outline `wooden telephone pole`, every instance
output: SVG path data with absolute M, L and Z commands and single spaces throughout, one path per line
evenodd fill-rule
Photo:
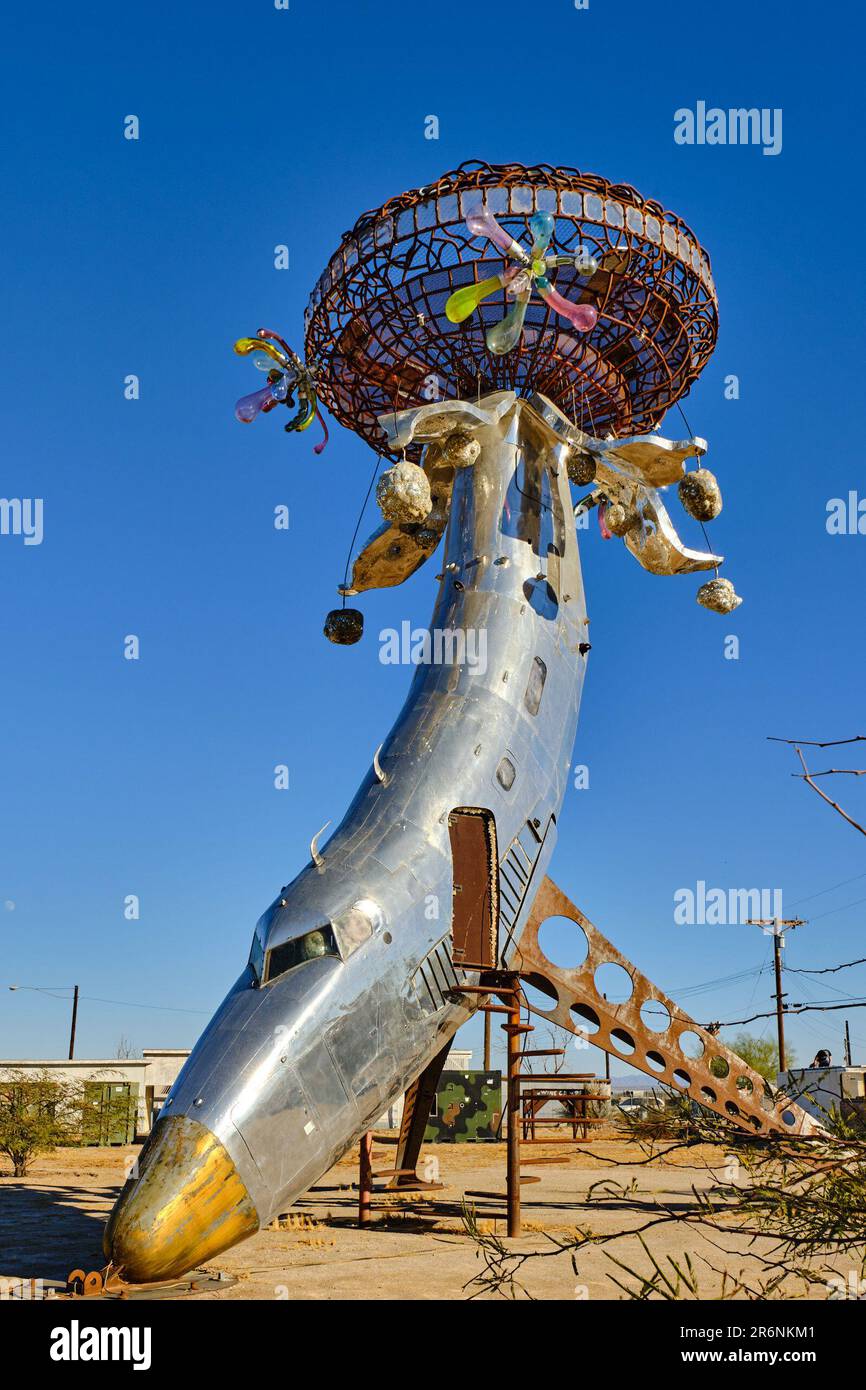
M 781 951 L 784 947 L 784 932 L 806 924 L 805 919 L 774 919 L 748 919 L 746 924 L 772 928 L 774 951 L 775 991 L 776 1008 L 779 1063 L 779 1072 L 787 1072 L 784 1033 L 784 1011 L 782 983 Z

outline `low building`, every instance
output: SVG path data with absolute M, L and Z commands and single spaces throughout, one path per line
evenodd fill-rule
M 148 1063 L 143 1059 L 83 1060 L 0 1060 L 0 1080 L 20 1080 L 25 1084 L 47 1083 L 81 1096 L 82 1108 L 86 1108 L 86 1120 L 82 1124 L 82 1143 L 93 1145 L 127 1144 L 150 1131 L 145 1100 L 145 1080 Z
M 144 1049 L 142 1057 L 104 1060 L 69 1059 L 57 1060 L 0 1060 L 0 1081 L 19 1077 L 25 1082 L 47 1081 L 79 1090 L 87 1110 L 87 1122 L 82 1131 L 82 1142 L 89 1145 L 122 1145 L 146 1138 L 159 1114 L 161 1107 L 189 1052 L 178 1049 Z
M 168 1094 L 189 1054 L 189 1049 L 143 1049 L 142 1056 L 148 1065 L 145 1080 L 145 1104 L 147 1115 L 147 1127 L 144 1133 L 149 1133 L 158 1118 Z
M 831 1112 L 837 1112 L 845 1121 L 858 1117 L 866 1120 L 866 1066 L 835 1066 L 823 1067 L 793 1068 L 779 1074 L 778 1085 L 805 1110 L 820 1121 L 825 1120 Z

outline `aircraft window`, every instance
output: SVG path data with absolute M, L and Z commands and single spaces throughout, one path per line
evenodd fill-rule
M 256 925 L 248 964 L 252 967 L 257 980 L 261 983 L 263 972 L 265 951 L 264 942 L 266 926 L 266 913 Z
M 565 522 L 561 499 L 540 454 L 525 451 L 519 455 L 505 498 L 500 523 L 501 533 L 526 542 L 540 558 L 562 557 L 565 549 Z
M 520 454 L 506 494 L 500 524 L 501 532 L 516 539 L 526 541 L 538 552 L 541 508 L 541 467 L 539 455 Z
M 504 790 L 508 791 L 513 785 L 516 775 L 516 771 L 514 763 L 506 756 L 501 759 L 496 771 L 496 776 L 498 781 Z
M 382 924 L 384 919 L 380 908 L 371 900 L 364 899 L 355 903 L 343 913 L 332 918 L 332 925 L 343 959 L 347 958 L 365 942 Z
M 531 715 L 536 715 L 540 706 L 547 670 L 545 663 L 540 658 L 534 657 L 524 698 L 526 707 Z
M 341 958 L 331 925 L 324 925 L 300 937 L 292 938 L 270 950 L 266 958 L 266 982 L 268 983 L 292 969 L 310 960 L 328 956 Z

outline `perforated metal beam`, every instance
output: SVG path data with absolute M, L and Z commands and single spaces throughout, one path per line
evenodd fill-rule
M 526 1002 L 534 1013 L 575 1034 L 584 1035 L 593 1044 L 655 1079 L 687 1094 L 692 1099 L 752 1133 L 796 1135 L 821 1134 L 822 1128 L 810 1115 L 770 1085 L 751 1067 L 693 1020 L 618 951 L 553 882 L 546 877 L 538 893 L 532 911 L 509 964 L 529 984 L 551 998 L 550 1010 Z M 588 949 L 584 963 L 573 970 L 554 966 L 539 946 L 539 930 L 550 917 L 566 917 L 584 932 Z M 596 984 L 596 970 L 608 961 L 622 967 L 632 979 L 630 999 L 619 1004 L 606 1001 Z M 656 1026 L 646 1023 L 646 1014 Z

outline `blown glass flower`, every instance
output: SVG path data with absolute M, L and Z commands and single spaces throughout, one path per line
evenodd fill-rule
M 452 322 L 461 323 L 487 298 L 501 288 L 516 302 L 501 321 L 487 329 L 485 339 L 489 350 L 496 355 L 502 355 L 512 350 L 520 340 L 528 304 L 534 289 L 553 311 L 565 318 L 580 332 L 589 332 L 597 322 L 598 310 L 591 304 L 579 304 L 559 294 L 550 282 L 548 272 L 558 266 L 570 264 L 581 274 L 592 275 L 598 267 L 597 261 L 582 248 L 577 255 L 545 255 L 556 223 L 551 213 L 537 212 L 528 220 L 534 243 L 529 252 L 501 226 L 485 203 L 467 214 L 466 225 L 471 235 L 487 237 L 513 264 L 499 274 L 461 288 L 452 293 L 445 305 L 446 316 Z
M 239 338 L 234 345 L 234 352 L 242 356 L 250 356 L 255 366 L 268 374 L 267 385 L 239 399 L 235 407 L 236 418 L 243 423 L 252 422 L 259 413 L 267 413 L 281 403 L 290 408 L 295 405 L 294 392 L 298 394 L 299 408 L 297 413 L 284 427 L 286 431 L 304 430 L 318 417 L 325 437 L 313 450 L 320 455 L 328 441 L 328 429 L 318 405 L 313 373 L 283 339 L 266 329 L 259 329 L 256 338 Z

